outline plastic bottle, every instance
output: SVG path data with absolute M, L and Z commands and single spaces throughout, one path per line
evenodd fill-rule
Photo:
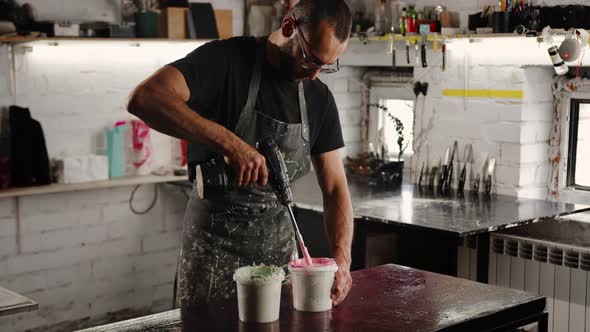
M 417 13 L 414 7 L 414 5 L 410 5 L 408 10 L 407 13 L 407 19 L 406 28 L 407 32 L 412 33 L 416 33 L 417 31 Z
M 402 10 L 402 12 L 400 20 L 400 32 L 401 34 L 405 34 L 407 31 L 406 27 L 407 19 L 407 11 L 405 7 L 403 7 Z
M 109 178 L 121 177 L 127 175 L 127 149 L 125 136 L 129 127 L 126 121 L 119 121 L 115 123 L 114 127 L 107 130 L 107 148 L 109 168 Z

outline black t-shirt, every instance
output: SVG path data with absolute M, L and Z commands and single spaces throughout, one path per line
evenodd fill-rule
M 222 125 L 230 130 L 234 130 L 243 107 L 246 103 L 250 79 L 253 71 L 257 49 L 257 43 L 255 37 L 236 37 L 232 39 L 212 41 L 194 50 L 185 57 L 170 64 L 182 73 L 190 90 L 190 98 L 187 104 L 201 115 Z M 318 79 L 314 80 L 304 80 L 304 90 L 310 127 L 311 153 L 314 155 L 338 149 L 344 146 L 338 112 L 332 95 L 327 86 Z M 261 81 L 257 101 L 258 110 L 280 121 L 291 123 L 301 123 L 298 97 L 298 85 L 296 81 L 287 79 L 277 70 L 267 62 L 265 57 L 263 61 Z

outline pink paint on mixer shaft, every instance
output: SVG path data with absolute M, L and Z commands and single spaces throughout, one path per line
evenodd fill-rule
M 304 256 L 305 261 L 309 267 L 310 266 L 312 265 L 312 260 L 309 253 L 307 248 L 301 240 L 300 243 L 299 243 Z

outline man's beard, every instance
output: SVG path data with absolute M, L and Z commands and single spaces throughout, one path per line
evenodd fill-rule
M 296 52 L 302 52 L 299 46 L 295 44 L 294 38 L 291 38 L 288 42 L 280 47 L 280 70 L 287 78 L 295 80 L 296 79 L 304 79 L 309 77 L 313 74 L 313 70 L 307 70 L 301 67 L 296 56 Z

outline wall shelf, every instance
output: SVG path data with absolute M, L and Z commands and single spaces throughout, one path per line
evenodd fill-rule
M 208 39 L 178 39 L 156 38 L 113 38 L 75 37 L 46 37 L 24 36 L 5 36 L 0 38 L 0 43 L 21 43 L 39 41 L 78 41 L 121 42 L 148 42 L 152 41 L 159 42 L 171 42 L 175 43 L 186 42 L 204 42 L 211 41 Z
M 542 66 L 546 68 L 553 67 L 544 42 L 542 36 L 526 36 L 513 33 L 504 33 L 500 34 L 463 34 L 446 36 L 447 44 L 447 66 L 451 66 L 459 61 L 464 64 L 467 58 L 472 65 L 515 66 Z M 407 67 L 422 68 L 419 47 L 416 43 L 421 44 L 421 35 L 412 34 L 407 36 L 393 35 L 365 37 L 352 36 L 346 50 L 340 57 L 340 66 L 387 67 Z M 426 44 L 427 62 L 430 69 L 434 66 L 441 67 L 442 62 L 441 49 L 441 35 L 428 34 Z M 590 57 L 583 55 L 582 60 L 566 64 L 571 67 L 580 65 L 587 66 L 590 62 Z M 562 42 L 565 37 L 562 30 L 552 32 L 556 43 Z M 406 44 L 409 40 L 409 52 L 406 51 Z M 435 37 L 438 42 L 437 47 L 434 42 Z M 390 52 L 392 45 L 395 53 Z M 466 59 L 463 54 L 469 54 Z
M 475 33 L 447 34 L 445 36 L 446 40 L 459 39 L 485 39 L 508 38 L 534 39 L 539 38 L 543 38 L 540 31 L 531 36 L 521 35 L 514 33 L 483 33 L 479 34 Z M 405 35 L 397 34 L 386 34 L 382 36 L 375 36 L 365 37 L 353 36 L 349 39 L 374 41 L 388 41 L 392 39 L 398 42 L 408 40 L 413 44 L 416 40 L 421 41 L 421 34 L 414 33 Z M 438 33 L 428 33 L 426 36 L 427 41 L 432 41 L 437 40 L 442 41 L 442 35 L 439 31 Z M 553 36 L 563 37 L 566 33 L 566 31 L 562 29 L 553 29 L 552 32 Z
M 36 41 L 97 41 L 108 42 L 112 41 L 135 42 L 147 42 L 151 41 L 162 42 L 208 42 L 212 39 L 178 39 L 156 38 L 128 38 L 88 37 L 49 37 L 27 36 L 5 36 L 0 38 L 0 43 L 18 43 Z M 515 33 L 494 33 L 480 34 L 474 33 L 448 34 L 444 37 L 448 40 L 451 39 L 476 39 L 499 38 L 534 38 L 541 37 L 540 32 L 535 36 L 531 36 L 519 35 Z M 350 40 L 387 41 L 392 38 L 395 41 L 403 41 L 408 40 L 412 43 L 421 40 L 421 34 L 409 34 L 405 35 L 399 34 L 388 34 L 381 36 L 373 36 L 367 37 L 351 36 Z M 427 41 L 442 40 L 442 34 L 440 33 L 427 33 Z M 557 29 L 553 31 L 554 35 L 564 35 L 565 31 L 561 29 Z
M 100 41 L 107 42 L 112 41 L 135 42 L 147 42 L 151 41 L 162 42 L 206 42 L 211 40 L 205 39 L 178 39 L 156 38 L 111 38 L 105 37 L 101 38 L 89 37 L 47 37 L 25 36 L 6 36 L 0 38 L 0 43 L 18 43 L 36 41 Z M 421 34 L 412 34 L 404 35 L 398 34 L 390 35 L 388 34 L 383 36 L 374 36 L 362 38 L 358 36 L 352 36 L 351 40 L 387 41 L 391 38 L 395 41 L 402 41 L 409 40 L 413 43 L 416 40 L 421 40 Z M 504 38 L 508 37 L 517 38 L 536 38 L 534 37 L 527 37 L 513 33 L 477 34 L 473 33 L 471 34 L 454 34 L 445 36 L 448 39 L 483 38 Z M 428 41 L 432 41 L 435 39 L 442 40 L 442 33 L 430 33 L 426 36 Z
M 53 184 L 44 186 L 40 186 L 20 188 L 12 188 L 4 190 L 0 190 L 0 199 L 14 197 L 38 195 L 65 192 L 70 192 L 109 188 L 145 184 L 151 184 L 173 182 L 188 182 L 186 175 L 182 176 L 169 175 L 165 176 L 147 175 L 143 176 L 139 176 L 125 177 L 106 180 L 71 184 Z
M 0 287 L 0 316 L 6 316 L 15 314 L 23 312 L 28 312 L 38 310 L 38 303 L 19 294 L 10 290 Z
M 398 34 L 389 34 L 384 36 L 361 37 L 357 36 L 352 36 L 345 52 L 340 57 L 341 66 L 382 67 L 390 67 L 394 64 L 399 67 L 416 67 L 416 62 L 415 42 L 420 43 L 421 35 L 417 34 L 402 35 Z M 182 49 L 173 52 L 183 55 L 200 46 L 209 40 L 191 39 L 176 40 L 157 38 L 97 38 L 75 37 L 17 37 L 0 37 L 0 42 L 18 48 L 17 44 L 22 45 L 21 49 L 26 52 L 30 51 L 38 45 L 60 46 L 77 45 L 82 48 L 89 45 L 100 48 L 109 45 L 116 47 L 123 45 L 134 46 L 142 46 L 148 48 L 155 48 L 153 52 L 162 52 L 157 49 L 162 43 Z M 446 49 L 450 51 L 454 44 L 495 44 L 488 53 L 513 60 L 520 66 L 525 59 L 522 54 L 531 51 L 533 47 L 541 52 L 532 51 L 539 54 L 538 59 L 526 64 L 552 66 L 545 49 L 541 50 L 538 37 L 528 37 L 512 33 L 501 33 L 499 34 L 461 34 L 445 35 L 449 44 Z M 439 42 L 438 48 L 440 53 L 442 35 L 432 33 L 427 35 L 427 52 L 430 64 L 441 62 L 440 57 L 432 58 L 433 54 L 438 53 L 433 51 L 435 39 Z M 409 57 L 410 61 L 406 61 L 406 40 L 411 44 Z M 396 51 L 396 58 L 394 59 L 390 52 L 391 40 Z M 562 39 L 564 35 L 559 31 L 555 31 L 556 40 Z M 515 47 L 519 50 L 510 53 L 510 49 Z M 117 54 L 121 50 L 115 50 L 110 53 Z M 513 46 L 507 47 L 498 47 L 504 44 Z
M 536 38 L 536 36 L 527 37 L 523 35 L 519 35 L 515 33 L 501 33 L 481 34 L 470 33 L 466 34 L 451 34 L 445 35 L 446 40 L 455 39 L 474 39 L 497 38 Z M 397 42 L 402 41 L 408 40 L 413 44 L 416 40 L 421 42 L 421 34 L 409 34 L 405 35 L 397 34 L 385 34 L 387 35 L 379 36 L 363 37 L 355 36 L 351 37 L 351 40 L 357 39 L 355 40 L 382 41 L 388 41 L 392 39 Z M 442 33 L 429 33 L 425 36 L 427 41 L 434 41 L 435 39 L 442 42 Z
M 172 42 L 176 43 L 199 42 L 207 42 L 211 39 L 178 39 L 156 38 L 109 38 L 105 37 L 101 38 L 89 37 L 45 37 L 23 36 L 8 36 L 6 37 L 0 37 L 0 43 L 22 43 L 38 41 L 89 41 L 112 42 L 148 42 L 152 41 L 159 42 Z M 535 38 L 538 36 L 532 36 L 528 37 L 514 33 L 490 33 L 486 34 L 467 33 L 463 34 L 454 34 L 446 35 L 447 40 L 452 39 L 472 39 L 495 38 Z M 351 36 L 350 40 L 373 41 L 388 41 L 392 39 L 397 42 L 408 40 L 413 44 L 416 40 L 421 41 L 421 34 L 415 34 L 402 35 L 398 34 L 387 34 L 383 36 L 373 36 L 367 37 Z M 442 35 L 439 31 L 438 33 L 428 33 L 426 39 L 429 41 L 442 40 Z M 556 34 L 562 34 L 560 31 Z

